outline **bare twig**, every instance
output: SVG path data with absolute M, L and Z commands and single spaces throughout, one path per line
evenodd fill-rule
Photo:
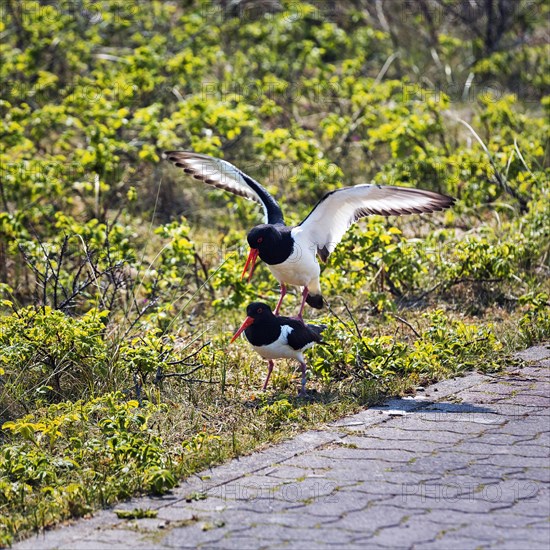
M 494 171 L 494 175 L 497 182 L 504 191 L 513 197 L 519 202 L 521 211 L 524 212 L 527 210 L 527 202 L 520 194 L 508 185 L 505 177 L 501 174 L 491 153 L 479 135 L 469 123 L 458 117 L 454 118 L 466 127 L 474 136 L 486 154 Z
M 519 149 L 517 142 L 517 138 L 514 138 L 514 144 L 515 150 L 523 165 L 528 172 L 535 181 L 537 180 L 536 176 L 533 173 L 528 166 L 524 158 Z
M 187 378 L 190 375 L 194 373 L 205 366 L 205 365 L 201 364 L 196 367 L 185 373 L 170 373 L 166 374 L 162 373 L 158 378 L 161 379 L 175 377 Z
M 450 281 L 442 281 L 438 283 L 431 288 L 424 292 L 419 296 L 418 301 L 424 298 L 439 288 L 443 286 L 447 289 L 458 284 L 465 283 L 479 283 L 498 282 L 502 281 L 502 278 L 490 278 L 478 279 L 470 277 L 465 277 L 461 278 L 456 278 Z
M 194 357 L 203 349 L 211 344 L 211 341 L 208 341 L 191 354 L 185 357 L 184 359 L 175 361 L 167 362 L 166 364 L 171 366 L 179 364 L 186 364 L 185 362 Z
M 362 338 L 362 335 L 358 325 L 346 302 L 344 301 L 343 300 L 343 304 L 345 308 L 355 327 L 357 334 L 360 339 Z
M 421 338 L 421 336 L 417 331 L 411 324 L 411 323 L 399 316 L 395 314 L 390 312 L 390 315 L 410 328 L 417 338 Z
M 349 325 L 336 313 L 334 311 L 331 307 L 329 303 L 325 300 L 325 302 L 327 305 L 327 307 L 331 314 L 339 321 L 343 324 L 350 333 L 353 332 L 353 331 Z
M 59 255 L 57 264 L 57 268 L 54 275 L 54 308 L 57 309 L 58 295 L 58 286 L 60 285 L 64 295 L 67 296 L 67 292 L 63 285 L 60 282 L 60 272 L 66 250 L 69 237 L 65 234 Z

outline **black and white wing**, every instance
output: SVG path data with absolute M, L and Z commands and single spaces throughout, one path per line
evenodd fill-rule
M 352 187 L 345 187 L 326 194 L 317 204 L 307 217 L 299 225 L 305 238 L 316 245 L 318 253 L 322 260 L 326 261 L 350 226 L 361 218 L 370 215 L 382 215 L 386 216 L 395 215 L 427 213 L 446 209 L 454 203 L 456 199 L 434 192 L 411 188 L 363 184 Z
M 322 343 L 321 333 L 326 329 L 326 325 L 320 325 L 306 324 L 291 318 L 279 318 L 284 320 L 284 324 L 290 326 L 294 329 L 288 334 L 287 339 L 289 345 L 295 350 L 301 350 L 314 344 L 315 343 Z
M 275 224 L 284 222 L 282 212 L 278 204 L 264 187 L 230 163 L 224 160 L 188 151 L 168 151 L 163 155 L 176 166 L 182 168 L 184 172 L 196 179 L 215 187 L 256 202 L 263 206 L 265 217 L 265 223 Z

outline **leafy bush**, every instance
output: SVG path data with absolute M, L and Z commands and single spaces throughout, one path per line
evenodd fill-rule
M 142 386 L 151 382 L 160 383 L 167 374 L 164 370 L 176 371 L 169 374 L 185 381 L 185 370 L 198 364 L 186 362 L 187 357 L 195 356 L 201 348 L 186 355 L 186 350 L 195 342 L 178 339 L 172 334 L 164 337 L 160 328 L 150 327 L 146 335 L 132 336 L 131 327 L 120 326 L 124 334 L 109 334 L 106 326 L 109 311 L 92 309 L 80 317 L 71 317 L 59 310 L 54 310 L 48 306 L 41 308 L 29 307 L 17 309 L 9 316 L 0 316 L 0 358 L 2 385 L 0 393 L 1 418 L 11 418 L 30 408 L 69 399 L 86 399 L 114 388 L 126 387 L 141 400 Z
M 527 306 L 527 310 L 519 321 L 520 333 L 526 345 L 532 345 L 535 343 L 548 340 L 550 337 L 550 302 L 548 293 L 539 293 L 537 294 L 531 293 L 520 297 L 519 303 Z
M 126 401 L 121 393 L 114 393 L 87 401 L 65 402 L 54 405 L 43 411 L 29 414 L 17 420 L 4 423 L 3 427 L 6 439 L 0 454 L 0 500 L 3 507 L 9 506 L 11 514 L 2 516 L 1 539 L 6 544 L 19 530 L 39 527 L 44 528 L 61 519 L 89 512 L 98 505 L 104 506 L 138 492 L 163 493 L 177 483 L 171 470 L 172 458 L 163 447 L 161 437 L 148 425 L 152 415 L 163 408 L 150 404 L 139 407 L 137 401 Z
M 386 387 L 397 377 L 405 379 L 411 377 L 417 380 L 432 381 L 448 376 L 460 374 L 480 366 L 480 358 L 483 357 L 484 369 L 497 368 L 496 353 L 503 348 L 503 344 L 497 339 L 491 326 L 480 326 L 449 319 L 441 309 L 424 315 L 429 324 L 414 342 L 412 346 L 391 336 L 381 336 L 369 337 L 356 334 L 339 322 L 331 322 L 323 335 L 327 346 L 317 346 L 312 366 L 313 370 L 325 380 L 353 378 L 368 381 L 374 379 L 380 388 Z
M 298 413 L 290 402 L 286 399 L 280 399 L 271 404 L 267 404 L 261 408 L 261 412 L 265 419 L 268 430 L 272 431 L 280 428 L 282 424 L 292 422 L 298 420 L 299 416 Z
M 35 405 L 49 401 L 93 395 L 98 384 L 97 380 L 105 379 L 108 366 L 108 349 L 103 336 L 106 311 L 91 310 L 79 318 L 68 318 L 63 312 L 46 307 L 42 308 L 27 307 L 17 310 L 10 316 L 0 317 L 0 344 L 2 351 L 0 358 L 3 369 L 3 381 L 1 393 L 3 407 L 2 416 L 6 414 L 6 409 L 10 409 L 9 401 L 27 405 L 31 403 Z

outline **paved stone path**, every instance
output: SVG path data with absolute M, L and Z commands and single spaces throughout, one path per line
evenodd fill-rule
M 518 354 L 528 362 L 524 368 L 512 367 L 504 374 L 492 377 L 477 374 L 439 383 L 409 399 L 396 399 L 341 420 L 320 431 L 311 431 L 260 453 L 236 460 L 186 481 L 171 494 L 160 498 L 137 499 L 117 507 L 131 510 L 137 507 L 158 509 L 157 519 L 119 520 L 112 511 L 101 511 L 94 518 L 32 538 L 15 546 L 20 549 L 137 549 L 156 548 L 256 549 L 261 548 L 425 549 L 430 550 L 491 548 L 521 550 L 550 550 L 550 347 L 538 346 Z

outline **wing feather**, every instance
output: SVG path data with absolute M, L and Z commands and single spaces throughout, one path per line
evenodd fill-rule
M 288 334 L 287 339 L 288 343 L 294 350 L 300 350 L 313 343 L 321 343 L 322 341 L 321 333 L 326 329 L 326 325 L 322 325 L 304 324 L 294 319 L 287 321 L 285 317 L 285 324 L 289 324 L 294 329 Z
M 317 204 L 299 226 L 305 239 L 315 244 L 321 258 L 325 261 L 335 248 L 351 225 L 363 217 L 370 215 L 382 215 L 386 216 L 395 215 L 428 213 L 443 210 L 449 207 L 454 203 L 456 199 L 435 192 L 411 188 L 364 184 L 351 187 L 346 187 L 326 194 Z
M 188 151 L 169 151 L 164 153 L 165 158 L 194 178 L 212 186 L 256 202 L 260 204 L 264 210 L 265 222 L 273 224 L 284 223 L 282 211 L 275 200 L 263 186 L 230 163 L 224 160 Z

